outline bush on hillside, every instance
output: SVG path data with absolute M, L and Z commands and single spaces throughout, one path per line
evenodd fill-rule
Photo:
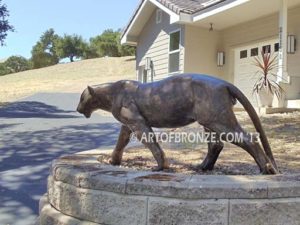
M 87 44 L 83 46 L 83 52 L 82 59 L 89 59 L 98 58 L 99 56 L 98 57 L 97 51 L 96 49 L 92 47 L 90 43 L 87 43 Z
M 0 76 L 5 75 L 13 73 L 15 73 L 28 70 L 31 69 L 31 62 L 25 58 L 21 56 L 10 56 L 5 62 L 1 63 L 0 64 Z
M 0 63 L 0 76 L 6 75 L 10 73 L 10 71 L 6 66 L 4 63 Z
M 15 73 L 31 69 L 31 65 L 30 61 L 25 58 L 26 57 L 18 56 L 10 56 L 4 63 L 4 64 L 11 73 Z

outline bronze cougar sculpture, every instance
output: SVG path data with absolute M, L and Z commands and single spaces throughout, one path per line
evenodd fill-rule
M 139 140 L 143 134 L 148 134 L 153 133 L 152 127 L 161 128 L 175 128 L 187 125 L 197 121 L 201 125 L 209 132 L 222 133 L 243 133 L 243 138 L 241 142 L 232 143 L 247 151 L 254 159 L 259 167 L 261 172 L 267 174 L 276 174 L 278 171 L 271 149 L 257 113 L 249 101 L 241 91 L 233 85 L 223 80 L 213 77 L 205 75 L 189 74 L 181 74 L 164 79 L 156 82 L 143 84 L 136 81 L 124 80 L 113 83 L 109 83 L 86 88 L 81 96 L 77 111 L 89 118 L 95 110 L 100 109 L 111 112 L 116 119 L 122 124 L 117 144 L 112 154 L 111 164 L 118 166 L 121 162 L 124 149 L 129 142 L 131 133 L 134 132 Z M 259 135 L 264 151 L 258 143 L 251 141 L 250 136 L 240 126 L 233 111 L 233 107 L 237 100 L 241 103 L 249 115 Z M 212 170 L 223 147 L 223 142 L 210 142 L 208 145 L 208 153 L 206 157 L 199 167 L 204 170 Z M 155 140 L 151 142 L 142 141 L 145 146 L 150 149 L 158 165 L 156 171 L 163 170 L 169 166 L 164 153 L 159 144 Z

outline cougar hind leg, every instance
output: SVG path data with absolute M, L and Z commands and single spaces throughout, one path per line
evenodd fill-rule
M 204 128 L 206 133 L 210 134 L 209 135 L 208 140 L 208 152 L 205 158 L 202 163 L 196 168 L 201 169 L 204 171 L 211 170 L 213 170 L 215 164 L 224 146 L 223 141 L 222 143 L 219 139 L 219 136 L 216 137 L 216 141 L 214 142 L 210 139 L 212 139 L 211 131 L 209 130 L 210 129 Z
M 232 109 L 228 107 L 227 110 L 223 109 L 214 120 L 214 121 L 206 125 L 208 129 L 215 132 L 220 135 L 222 134 L 222 138 L 228 135 L 234 135 L 239 134 L 239 140 L 234 139 L 231 143 L 236 145 L 242 148 L 250 154 L 253 158 L 259 167 L 261 172 L 265 174 L 275 174 L 276 171 L 272 164 L 259 144 L 253 140 L 250 135 L 245 132 L 241 127 L 237 120 L 235 115 Z

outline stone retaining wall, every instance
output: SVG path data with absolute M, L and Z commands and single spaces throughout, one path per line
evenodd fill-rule
M 208 176 L 161 173 L 155 173 L 148 171 L 139 172 L 111 166 L 101 165 L 92 155 L 73 155 L 62 157 L 54 162 L 48 180 L 48 193 L 40 202 L 40 225 L 92 225 L 96 224 L 115 225 L 219 225 L 257 225 L 300 225 L 300 175 L 254 176 Z

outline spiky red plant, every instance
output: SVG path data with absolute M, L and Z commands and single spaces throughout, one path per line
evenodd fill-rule
M 254 64 L 258 69 L 257 73 L 261 75 L 254 85 L 253 89 L 253 93 L 257 92 L 263 88 L 267 89 L 267 91 L 271 93 L 276 95 L 278 99 L 280 99 L 284 91 L 277 82 L 272 79 L 277 77 L 277 74 L 273 73 L 274 69 L 278 68 L 277 63 L 276 64 L 278 56 L 273 54 L 268 53 L 268 49 L 266 49 L 266 53 L 263 49 L 261 52 L 261 55 L 253 58 L 255 60 Z

